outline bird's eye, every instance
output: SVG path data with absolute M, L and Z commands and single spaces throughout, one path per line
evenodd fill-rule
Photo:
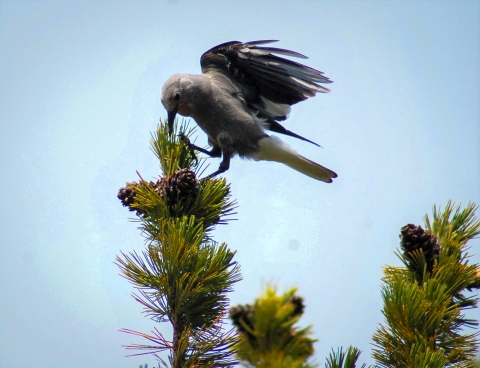
M 180 93 L 178 92 L 177 91 L 174 95 L 174 100 L 179 100 L 180 98 Z

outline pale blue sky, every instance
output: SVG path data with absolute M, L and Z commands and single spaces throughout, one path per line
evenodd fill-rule
M 0 1 L 0 243 L 0 367 L 137 367 L 142 363 L 155 364 L 152 357 L 125 358 L 121 345 L 140 341 L 117 331 L 123 327 L 148 332 L 156 325 L 141 314 L 141 306 L 130 297 L 132 287 L 120 277 L 112 260 L 121 251 L 141 250 L 144 244 L 135 223 L 127 222 L 131 214 L 115 198 L 119 187 L 136 178 L 135 169 L 150 180 L 159 174 L 158 164 L 149 147 L 149 138 L 159 119 L 167 117 L 159 99 L 162 83 L 174 72 L 199 73 L 199 56 L 213 45 L 232 40 L 280 39 L 278 45 L 310 56 L 307 64 L 322 71 L 333 80 L 332 92 L 296 105 L 285 126 L 321 144 L 323 149 L 287 137 L 288 143 L 304 155 L 336 171 L 340 177 L 331 185 L 322 184 L 278 164 L 233 160 L 226 177 L 239 204 L 238 221 L 218 228 L 214 236 L 237 250 L 244 277 L 231 296 L 233 304 L 252 302 L 268 281 L 276 282 L 281 290 L 296 285 L 307 306 L 302 325 L 312 324 L 317 338 L 316 357 L 321 364 L 332 347 L 355 345 L 364 351 L 360 361 L 371 362 L 371 335 L 381 321 L 380 278 L 384 264 L 400 264 L 392 252 L 398 247 L 398 229 L 409 222 L 420 223 L 433 204 L 444 205 L 449 200 L 480 203 L 479 26 L 479 1 L 148 1 Z M 472 243 L 475 262 L 480 262 L 479 240 Z M 197 142 L 207 142 L 201 131 Z M 212 171 L 219 161 L 212 160 Z

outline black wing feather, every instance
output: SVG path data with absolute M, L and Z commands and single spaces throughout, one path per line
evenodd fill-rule
M 260 40 L 243 43 L 238 41 L 225 42 L 212 48 L 203 54 L 200 61 L 203 73 L 220 72 L 231 78 L 241 90 L 248 105 L 258 110 L 258 116 L 266 119 L 267 128 L 273 131 L 292 136 L 316 144 L 284 128 L 278 121 L 285 120 L 286 116 L 275 115 L 270 111 L 262 98 L 266 98 L 275 104 L 293 105 L 310 97 L 315 96 L 317 92 L 325 93 L 331 91 L 318 83 L 332 83 L 330 79 L 324 76 L 322 72 L 294 61 L 289 60 L 273 54 L 277 54 L 305 59 L 305 55 L 289 50 L 271 47 L 260 47 L 260 45 L 276 42 L 278 40 Z

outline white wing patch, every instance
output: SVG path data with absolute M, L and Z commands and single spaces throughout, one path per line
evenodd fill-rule
M 295 77 L 291 77 L 291 79 L 292 79 L 298 83 L 312 90 L 317 90 L 315 91 L 326 93 L 330 92 L 330 90 L 329 89 L 319 85 L 303 80 L 300 79 Z M 306 95 L 308 97 L 313 97 L 315 96 L 315 92 L 311 92 L 311 94 L 309 93 L 303 94 Z
M 262 96 L 260 96 L 260 97 L 265 105 L 265 111 L 272 116 L 277 117 L 282 117 L 284 116 L 288 118 L 288 117 L 290 113 L 291 109 L 290 105 L 287 104 L 275 103 L 268 99 Z

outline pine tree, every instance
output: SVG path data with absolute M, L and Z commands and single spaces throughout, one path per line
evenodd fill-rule
M 405 267 L 386 267 L 382 292 L 384 302 L 383 313 L 386 323 L 378 328 L 373 337 L 374 345 L 373 355 L 379 367 L 414 368 L 473 367 L 478 347 L 478 332 L 466 333 L 466 328 L 478 326 L 478 321 L 465 317 L 464 310 L 477 307 L 478 298 L 467 291 L 480 287 L 480 265 L 469 263 L 467 242 L 480 234 L 480 222 L 475 216 L 476 204 L 470 203 L 462 211 L 460 207 L 449 202 L 444 210 L 433 208 L 433 220 L 425 216 L 425 231 L 422 227 L 409 224 L 402 228 L 400 236 L 402 253 L 398 254 Z
M 145 313 L 155 321 L 170 323 L 172 327 L 172 339 L 166 338 L 156 329 L 150 334 L 124 329 L 128 333 L 146 338 L 150 344 L 130 344 L 127 349 L 140 349 L 142 354 L 154 354 L 164 366 L 168 365 L 157 353 L 167 351 L 170 366 L 175 368 L 194 367 L 221 367 L 235 364 L 232 347 L 238 342 L 238 337 L 232 329 L 225 332 L 223 326 L 228 307 L 227 293 L 232 291 L 232 286 L 241 279 L 239 265 L 233 260 L 234 254 L 225 243 L 219 244 L 212 239 L 211 233 L 215 226 L 227 222 L 235 207 L 235 202 L 230 199 L 230 189 L 224 179 L 197 179 L 202 164 L 196 165 L 197 159 L 194 152 L 190 151 L 187 140 L 193 132 L 184 125 L 180 127 L 180 135 L 169 136 L 166 122 L 161 122 L 152 137 L 152 149 L 159 160 L 163 176 L 154 182 L 141 179 L 137 182 L 131 182 L 119 191 L 118 197 L 131 211 L 135 211 L 146 242 L 146 249 L 140 254 L 136 252 L 123 253 L 115 259 L 123 276 L 135 286 L 137 291 L 133 296 L 144 308 Z
M 312 368 L 318 366 L 306 361 L 314 354 L 313 344 L 316 340 L 311 338 L 311 326 L 301 329 L 295 326 L 305 311 L 304 300 L 295 293 L 297 289 L 293 288 L 280 295 L 277 294 L 276 288 L 267 286 L 265 293 L 258 298 L 253 305 L 241 305 L 231 308 L 229 313 L 231 320 L 242 337 L 236 348 L 238 357 L 243 364 L 250 367 L 263 368 L 275 367 L 280 368 Z

